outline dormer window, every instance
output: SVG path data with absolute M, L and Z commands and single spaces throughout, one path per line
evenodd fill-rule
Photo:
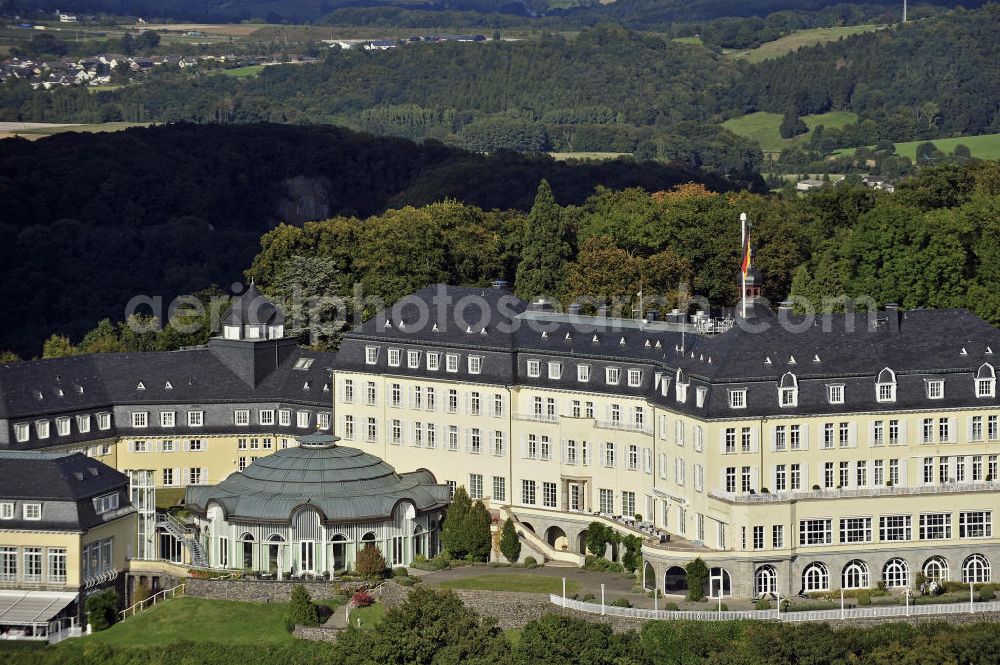
M 91 418 L 89 414 L 82 414 L 76 416 L 77 428 L 80 433 L 89 433 L 91 426 Z
M 878 402 L 882 403 L 895 402 L 896 398 L 896 379 L 893 370 L 887 367 L 879 373 L 876 386 L 876 397 Z
M 397 348 L 390 348 L 388 351 L 388 365 L 391 367 L 399 367 L 401 359 L 401 350 Z
M 310 423 L 310 412 L 306 411 L 299 411 L 296 413 L 297 423 L 297 427 L 302 428 L 308 428 Z
M 741 409 L 746 408 L 747 389 L 740 389 L 738 390 L 729 390 L 729 407 L 732 409 Z
M 641 386 L 642 378 L 642 371 L 638 369 L 628 369 L 628 385 L 631 387 L 637 387 Z
M 606 367 L 606 383 L 609 385 L 618 385 L 620 380 L 620 368 L 616 367 Z
M 446 354 L 446 371 L 453 373 L 458 372 L 459 364 L 459 354 Z
M 591 366 L 586 364 L 577 365 L 577 381 L 586 383 L 590 381 Z
M 260 409 L 258 412 L 258 421 L 261 426 L 273 426 L 275 422 L 275 413 L 273 409 Z
M 298 370 L 308 370 L 314 362 L 314 358 L 303 358 L 298 359 L 294 364 L 293 369 Z
M 562 362 L 548 362 L 547 365 L 548 378 L 551 380 L 560 380 L 562 373 Z
M 840 384 L 827 385 L 827 398 L 829 404 L 844 404 L 844 385 Z
M 365 346 L 365 361 L 367 365 L 374 365 L 377 363 L 379 352 L 379 347 L 375 346 Z
M 412 350 L 407 352 L 407 367 L 412 369 L 416 369 L 420 367 L 420 359 L 421 353 L 417 350 Z
M 165 411 L 160 413 L 160 426 L 163 428 L 173 428 L 175 425 L 175 412 L 171 411 Z
M 29 521 L 37 521 L 41 520 L 41 503 L 25 503 L 23 506 L 23 519 Z
M 237 426 L 248 426 L 250 421 L 249 410 L 245 409 L 234 410 L 234 424 Z
M 18 423 L 14 425 L 15 440 L 19 443 L 23 443 L 28 441 L 30 436 L 30 426 L 26 423 Z
M 426 366 L 428 370 L 433 371 L 438 371 L 440 364 L 440 354 L 437 352 L 428 352 L 426 355 Z
M 786 372 L 782 377 L 779 386 L 779 406 L 784 408 L 797 406 L 798 398 L 798 393 L 797 378 L 790 372 Z
M 703 387 L 696 387 L 696 407 L 701 408 L 704 406 L 705 399 L 707 394 L 707 388 Z
M 926 383 L 926 393 L 928 399 L 943 399 L 944 395 L 944 380 L 928 380 Z
M 536 378 L 540 376 L 540 361 L 536 360 L 528 360 L 526 365 L 527 373 L 528 377 L 532 378 Z
M 482 356 L 468 356 L 467 359 L 468 370 L 469 374 L 473 374 L 477 375 L 481 373 L 482 363 Z
M 683 371 L 678 369 L 676 374 L 675 387 L 675 400 L 682 403 L 686 402 L 687 390 L 689 383 Z
M 995 396 L 995 386 L 996 382 L 994 369 L 989 363 L 984 363 L 978 370 L 976 376 L 976 394 L 977 398 L 990 398 Z
M 71 423 L 70 418 L 66 417 L 61 417 L 56 419 L 56 427 L 58 436 L 66 436 L 70 435 L 71 431 Z
M 106 412 L 103 413 L 97 413 L 97 419 L 98 429 L 103 431 L 111 429 L 111 414 Z
M 189 427 L 202 427 L 204 423 L 204 412 L 199 410 L 197 411 L 189 411 L 187 414 L 187 422 Z
M 146 428 L 148 425 L 148 412 L 142 411 L 138 412 L 132 412 L 131 417 L 131 423 L 133 428 Z

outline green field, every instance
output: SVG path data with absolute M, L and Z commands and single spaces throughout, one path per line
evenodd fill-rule
M 558 161 L 574 160 L 597 161 L 613 160 L 625 156 L 631 156 L 631 153 L 603 152 L 582 152 L 553 152 L 547 153 L 552 157 Z
M 958 144 L 962 144 L 969 148 L 973 157 L 984 159 L 1000 159 L 1000 133 L 994 134 L 932 140 L 936 147 L 943 152 L 950 154 Z M 912 160 L 915 159 L 916 150 L 917 146 L 928 141 L 896 142 L 896 151 L 899 155 L 908 157 Z M 835 154 L 854 154 L 854 147 L 836 151 Z
M 811 131 L 791 139 L 782 139 L 779 132 L 782 116 L 776 113 L 758 112 L 730 119 L 723 123 L 723 127 L 737 134 L 757 141 L 765 152 L 778 152 L 785 148 L 807 142 L 814 127 L 821 125 L 828 128 L 840 128 L 847 124 L 858 121 L 855 113 L 837 111 L 821 114 L 802 116 L 802 119 Z
M 114 132 L 120 131 L 132 127 L 142 127 L 150 125 L 151 123 L 110 122 L 108 123 L 84 124 L 49 127 L 41 127 L 20 131 L 19 134 L 26 137 L 39 136 L 47 136 L 67 132 L 86 132 L 91 133 Z
M 485 574 L 478 576 L 445 581 L 437 585 L 443 588 L 496 591 L 507 591 L 562 594 L 562 578 L 543 575 L 509 574 Z M 572 580 L 567 580 L 566 587 L 567 594 L 576 593 L 579 589 L 579 584 Z
M 230 69 L 218 70 L 220 74 L 237 78 L 243 78 L 256 76 L 264 69 L 264 65 L 252 65 Z
M 702 39 L 698 36 L 690 36 L 688 37 L 678 37 L 671 40 L 675 42 L 680 43 L 692 45 L 703 45 Z
M 357 625 L 360 619 L 360 628 L 364 630 L 369 630 L 375 628 L 381 622 L 385 612 L 385 606 L 380 603 L 376 603 L 367 607 L 359 608 L 355 608 L 350 615 L 350 620 L 352 625 Z
M 747 51 L 730 51 L 729 56 L 753 63 L 775 58 L 791 53 L 801 48 L 837 40 L 844 37 L 876 30 L 884 26 L 872 24 L 865 25 L 810 29 L 795 32 Z
M 252 603 L 183 597 L 165 601 L 106 630 L 82 639 L 119 646 L 138 647 L 170 644 L 183 640 L 197 642 L 212 642 L 228 644 L 255 644 L 292 642 L 296 639 L 285 629 L 284 618 L 288 603 Z

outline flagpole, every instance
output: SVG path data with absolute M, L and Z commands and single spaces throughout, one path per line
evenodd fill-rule
M 742 287 L 741 291 L 742 311 L 742 315 L 745 320 L 747 315 L 746 308 L 746 273 L 742 267 L 742 263 L 745 257 L 741 256 L 741 273 Z M 741 229 L 741 255 L 745 250 L 746 245 L 747 223 L 747 213 L 740 213 Z

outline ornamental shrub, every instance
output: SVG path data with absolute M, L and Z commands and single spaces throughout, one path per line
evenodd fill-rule
M 516 532 L 512 519 L 508 518 L 504 523 L 501 530 L 501 536 L 499 545 L 501 553 L 511 564 L 516 563 L 519 558 L 521 550 L 521 544 Z
M 375 603 L 373 596 L 366 591 L 358 591 L 352 595 L 351 602 L 355 607 L 367 607 Z
M 408 570 L 404 567 L 400 566 L 393 569 L 393 577 L 408 577 Z
M 385 578 L 387 567 L 385 559 L 378 547 L 363 547 L 357 554 L 355 565 L 355 569 L 358 574 L 372 581 Z
M 524 566 L 528 568 L 533 568 L 538 566 L 537 562 L 535 558 L 529 556 L 524 559 Z
M 611 606 L 616 607 L 631 608 L 632 606 L 631 602 L 626 598 L 622 597 L 617 599 L 610 604 Z
M 699 557 L 688 563 L 685 569 L 688 588 L 688 599 L 694 601 L 699 601 L 704 599 L 704 589 L 709 577 L 709 571 L 706 565 L 702 559 Z
M 294 629 L 295 625 L 318 626 L 319 622 L 318 611 L 316 605 L 312 602 L 309 594 L 303 585 L 299 584 L 293 587 L 286 617 L 286 627 L 290 632 Z
M 867 592 L 862 591 L 862 592 L 857 593 L 856 598 L 858 606 L 870 606 L 872 603 L 870 594 Z
M 770 601 L 766 598 L 759 598 L 755 603 L 755 610 L 771 610 L 771 605 Z
M 118 620 L 118 593 L 112 589 L 107 590 L 87 597 L 85 607 L 89 624 L 94 632 L 101 631 L 108 628 Z
M 985 602 L 993 600 L 995 596 L 994 587 L 991 585 L 986 585 L 981 588 L 979 592 L 979 600 Z

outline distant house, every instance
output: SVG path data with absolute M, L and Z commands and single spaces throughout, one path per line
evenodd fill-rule
M 78 21 L 78 17 L 72 14 L 60 13 L 59 16 L 59 21 L 63 23 L 74 23 Z
M 374 40 L 364 44 L 364 50 L 386 50 L 397 47 L 398 43 L 394 40 L 386 39 Z
M 800 191 L 805 192 L 817 190 L 823 187 L 826 183 L 820 180 L 810 179 L 805 179 L 797 182 L 795 187 L 796 191 Z
M 895 189 L 894 184 L 886 180 L 877 177 L 867 176 L 862 179 L 862 183 L 871 188 L 878 191 L 884 191 L 888 193 L 894 193 Z

